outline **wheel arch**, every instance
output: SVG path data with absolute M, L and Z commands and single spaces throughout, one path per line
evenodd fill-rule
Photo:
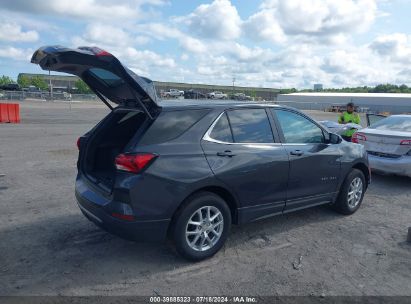
M 370 174 L 369 167 L 364 163 L 360 162 L 353 165 L 352 169 L 357 169 L 361 171 L 364 175 L 366 179 L 367 183 L 366 182 L 366 187 L 368 187 L 368 183 L 370 182 Z
M 367 189 L 370 182 L 371 177 L 370 173 L 369 168 L 366 163 L 365 163 L 361 161 L 357 161 L 356 163 L 347 165 L 343 170 L 341 177 L 342 177 L 338 184 L 338 188 L 337 195 L 335 198 L 335 200 L 338 196 L 338 192 L 339 193 L 344 182 L 347 177 L 353 169 L 356 169 L 361 171 L 366 179 L 366 185 Z

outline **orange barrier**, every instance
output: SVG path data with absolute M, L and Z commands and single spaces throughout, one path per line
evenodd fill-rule
M 0 103 L 0 123 L 7 122 L 11 122 L 9 121 L 8 108 L 8 104 L 4 104 Z
M 14 104 L 0 103 L 0 123 L 20 123 L 20 113 L 19 104 Z

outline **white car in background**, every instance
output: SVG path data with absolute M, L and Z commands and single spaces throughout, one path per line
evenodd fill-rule
M 251 101 L 252 99 L 252 97 L 244 94 L 245 93 L 237 93 L 232 96 L 232 99 L 236 100 L 245 101 Z
M 394 115 L 387 117 L 380 115 L 373 115 L 367 114 L 367 119 L 369 126 L 356 132 L 352 138 L 353 142 L 364 145 L 368 153 L 369 163 L 372 170 L 383 173 L 401 175 L 411 177 L 411 115 Z
M 219 91 L 215 91 L 207 94 L 208 98 L 215 99 L 226 99 L 228 98 L 227 94 L 225 94 Z
M 173 98 L 180 97 L 184 96 L 184 91 L 175 89 L 169 89 L 171 90 L 162 93 L 162 95 L 166 98 Z

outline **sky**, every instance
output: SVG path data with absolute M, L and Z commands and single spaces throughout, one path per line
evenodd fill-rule
M 324 87 L 373 86 L 382 83 L 405 84 L 411 86 L 411 0 L 230 0 L 199 1 L 193 0 L 9 0 L 0 0 L 0 73 L 15 78 L 21 72 L 44 73 L 39 67 L 30 63 L 31 54 L 39 47 L 46 45 L 60 45 L 68 47 L 97 46 L 115 55 L 127 66 L 140 75 L 159 81 L 167 81 L 231 85 L 234 77 L 235 85 L 277 88 L 311 88 L 316 83 L 322 83 Z

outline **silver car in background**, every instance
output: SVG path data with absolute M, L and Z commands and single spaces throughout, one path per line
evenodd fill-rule
M 341 124 L 338 123 L 333 121 L 327 121 L 319 121 L 319 123 L 325 127 L 331 132 L 339 135 L 343 135 L 346 131 L 350 130 L 354 130 L 357 131 L 363 128 L 361 125 L 353 123 Z
M 364 145 L 368 153 L 369 163 L 372 170 L 383 173 L 401 175 L 411 177 L 411 115 L 394 115 L 387 117 L 382 117 L 378 115 L 369 115 L 366 120 L 371 124 L 366 128 L 362 129 L 355 133 L 352 138 L 353 142 Z

